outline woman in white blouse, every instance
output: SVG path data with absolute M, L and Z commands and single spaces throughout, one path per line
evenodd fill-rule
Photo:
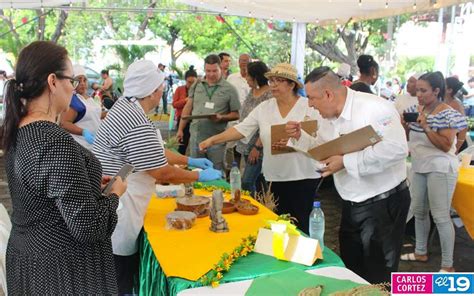
M 428 252 L 427 247 L 430 227 L 429 210 L 431 213 L 439 233 L 442 254 L 441 265 L 441 272 L 454 272 L 453 259 L 455 233 L 450 214 L 451 203 L 457 179 L 458 169 L 458 160 L 455 154 L 456 148 L 456 133 L 468 126 L 466 120 L 459 112 L 442 102 L 445 92 L 445 83 L 443 75 L 439 72 L 431 72 L 421 76 L 417 82 L 416 89 L 419 105 L 419 115 L 416 123 L 409 123 L 409 145 L 412 161 L 413 178 L 410 189 L 412 200 L 411 206 L 415 217 L 415 223 L 416 245 L 415 252 L 402 255 L 401 260 L 424 262 L 428 260 Z
M 316 189 L 320 175 L 315 169 L 316 161 L 309 159 L 303 152 L 294 152 L 275 155 L 271 154 L 271 125 L 285 124 L 289 121 L 304 121 L 310 119 L 317 119 L 319 115 L 314 109 L 308 106 L 307 99 L 298 96 L 297 91 L 304 86 L 298 81 L 296 68 L 289 64 L 278 64 L 271 71 L 266 73 L 272 93 L 274 97 L 258 105 L 242 122 L 218 135 L 211 137 L 200 143 L 200 149 L 204 150 L 214 145 L 250 137 L 259 129 L 263 148 L 263 173 L 266 180 L 271 183 L 271 190 L 278 202 L 277 214 L 290 214 L 298 220 L 298 228 L 308 234 L 309 222 L 309 216 L 311 211 Z

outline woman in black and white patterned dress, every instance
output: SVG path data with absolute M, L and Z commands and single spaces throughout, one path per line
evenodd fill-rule
M 69 106 L 75 82 L 71 63 L 64 48 L 53 43 L 38 41 L 30 44 L 20 52 L 16 69 L 16 78 L 8 82 L 6 92 L 6 114 L 2 131 L 8 181 L 13 205 L 12 228 L 7 250 L 6 265 L 8 291 L 10 295 L 55 294 L 117 294 L 117 289 L 111 243 L 111 236 L 117 221 L 116 209 L 118 205 L 118 198 L 126 190 L 126 184 L 119 179 L 114 184 L 110 196 L 101 196 L 101 184 L 111 179 L 103 176 L 99 161 L 87 150 L 76 143 L 69 133 L 62 129 L 55 123 L 57 116 Z

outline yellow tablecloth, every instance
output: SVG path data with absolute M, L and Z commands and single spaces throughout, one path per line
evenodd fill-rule
M 252 200 L 253 204 L 259 206 L 259 214 L 251 216 L 246 216 L 236 213 L 223 215 L 229 226 L 230 231 L 226 233 L 213 233 L 209 229 L 211 223 L 210 218 L 198 218 L 193 228 L 185 231 L 165 229 L 166 215 L 177 207 L 174 199 L 160 199 L 152 197 L 144 222 L 144 227 L 151 245 L 156 257 L 167 277 L 179 277 L 195 281 L 208 272 L 220 259 L 223 253 L 229 253 L 241 243 L 242 238 L 257 234 L 259 228 L 265 225 L 265 221 L 269 219 L 276 219 L 276 215 L 257 202 Z M 209 191 L 195 190 L 196 195 L 210 196 Z
M 453 198 L 453 206 L 456 210 L 463 222 L 467 231 L 472 239 L 474 239 L 474 168 L 461 168 L 459 172 L 459 176 Z

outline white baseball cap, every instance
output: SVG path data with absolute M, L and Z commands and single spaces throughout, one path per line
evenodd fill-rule
M 339 67 L 337 71 L 337 74 L 338 76 L 346 78 L 349 77 L 351 68 L 350 69 L 350 65 L 346 63 L 342 63 Z

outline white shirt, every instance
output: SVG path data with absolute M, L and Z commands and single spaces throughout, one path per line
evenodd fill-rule
M 304 151 L 338 137 L 369 125 L 382 137 L 382 141 L 361 151 L 350 153 L 343 156 L 344 169 L 334 174 L 335 185 L 338 192 L 345 201 L 362 202 L 397 186 L 407 177 L 405 160 L 408 154 L 408 146 L 405 131 L 401 124 L 400 117 L 392 103 L 374 95 L 355 91 L 348 89 L 345 105 L 342 112 L 338 118 L 333 120 L 323 119 L 318 122 L 318 131 L 316 139 L 303 132 L 299 140 L 289 139 L 288 146 Z
M 227 81 L 230 83 L 237 89 L 239 97 L 239 100 L 242 106 L 250 90 L 250 88 L 247 82 L 246 78 L 242 77 L 241 73 L 239 71 L 238 73 L 234 73 L 228 76 Z
M 271 155 L 271 125 L 285 124 L 289 121 L 301 121 L 320 118 L 318 112 L 308 106 L 307 99 L 300 97 L 286 117 L 282 117 L 279 110 L 276 99 L 272 98 L 263 102 L 259 105 L 240 123 L 233 128 L 246 137 L 251 137 L 258 128 L 263 146 L 263 173 L 267 181 L 281 182 L 320 178 L 320 174 L 316 172 L 317 168 L 317 161 L 307 158 L 306 153 L 300 152 L 295 152 L 276 155 Z
M 411 96 L 409 93 L 398 95 L 394 103 L 395 107 L 400 115 L 401 115 L 406 112 L 417 112 L 418 100 L 416 96 Z
M 1 79 L 0 80 L 0 96 L 1 98 L 4 94 L 4 92 L 5 80 Z

